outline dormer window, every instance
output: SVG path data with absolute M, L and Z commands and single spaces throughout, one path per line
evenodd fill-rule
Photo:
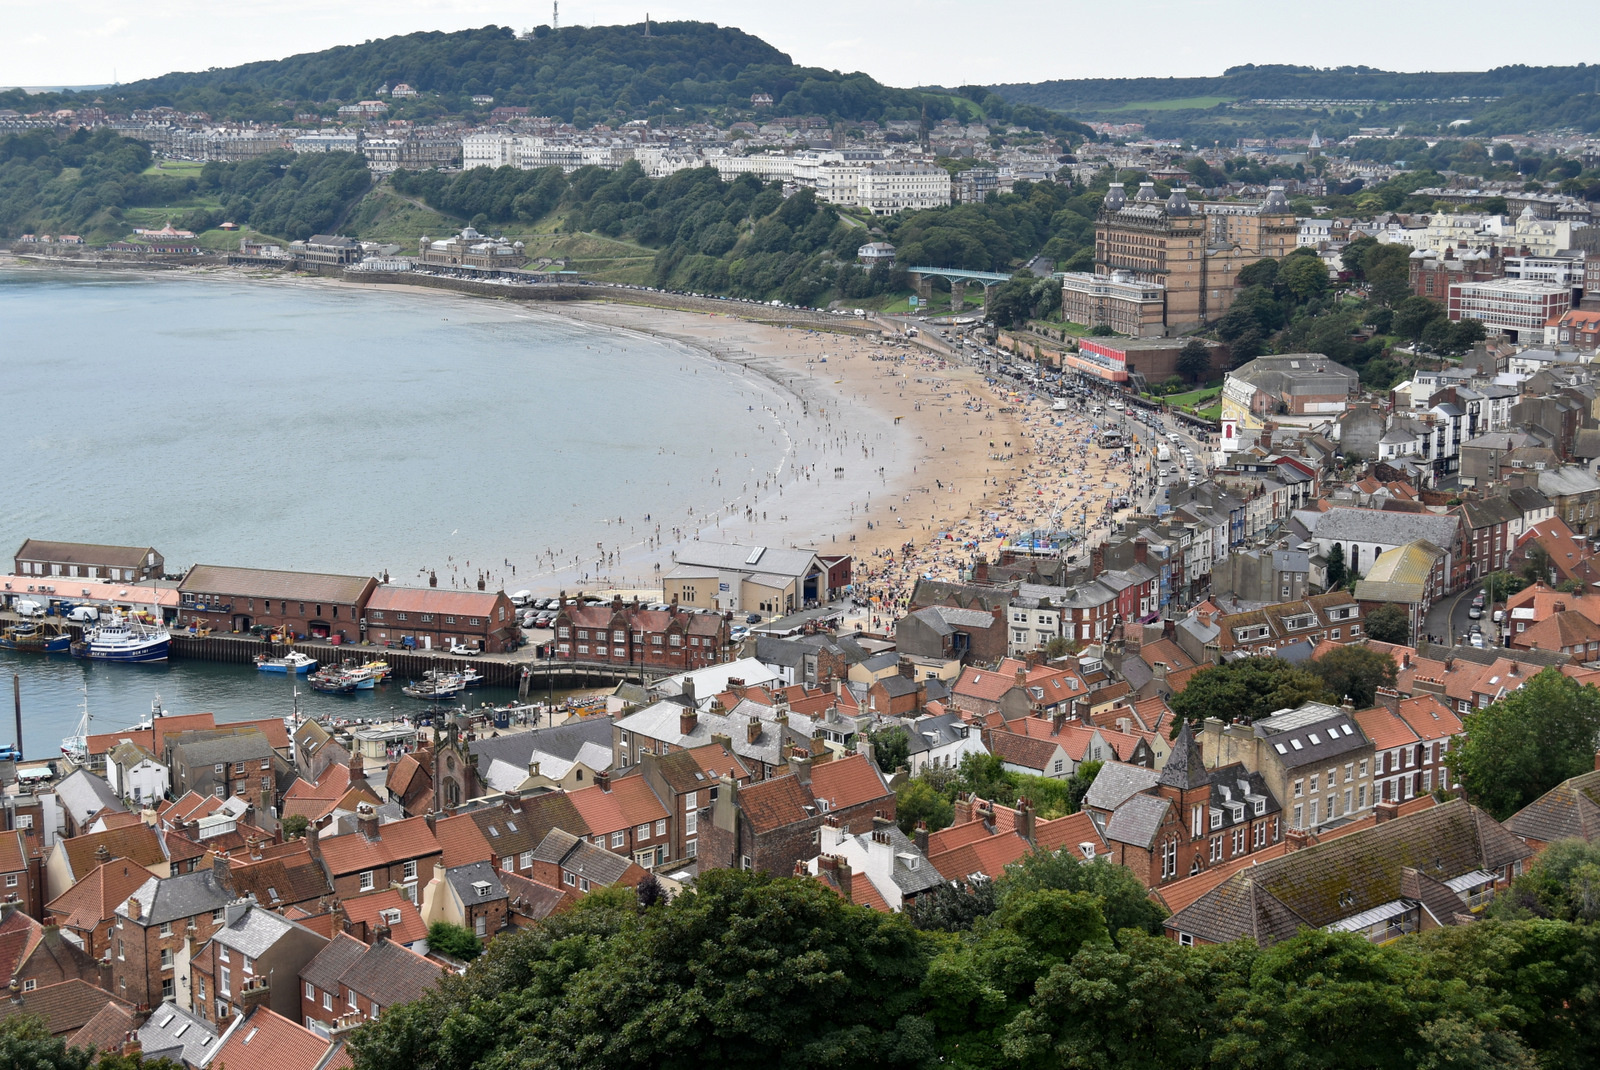
M 1223 819 L 1223 814 L 1220 808 L 1211 808 L 1209 812 L 1210 816 L 1210 829 L 1215 830 L 1221 827 Z

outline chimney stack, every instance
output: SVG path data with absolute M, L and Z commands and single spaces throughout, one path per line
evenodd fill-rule
M 1310 845 L 1309 833 L 1303 829 L 1288 829 L 1284 837 L 1286 853 L 1302 849 Z
M 358 803 L 356 812 L 358 829 L 367 840 L 375 840 L 379 838 L 379 820 L 375 808 L 371 803 Z
M 603 793 L 609 793 L 611 789 L 609 771 L 599 771 L 594 774 L 594 782 L 599 786 Z
M 913 838 L 918 848 L 924 855 L 928 855 L 930 844 L 929 831 L 925 820 L 918 819 Z M 1596 768 L 1600 770 L 1600 753 L 1596 754 Z
M 762 733 L 762 728 L 761 721 L 756 717 L 753 716 L 748 719 L 747 726 L 747 743 L 754 745 L 758 741 Z
M 1030 843 L 1034 841 L 1035 817 L 1034 810 L 1028 797 L 1018 798 L 1017 808 L 1016 827 L 1017 834 Z
M 1381 824 L 1399 817 L 1399 803 L 1391 800 L 1384 800 L 1377 803 L 1375 809 L 1375 824 Z
M 692 734 L 698 725 L 698 716 L 695 710 L 686 708 L 680 714 L 680 734 L 686 736 Z

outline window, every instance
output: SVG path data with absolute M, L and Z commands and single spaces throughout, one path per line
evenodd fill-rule
M 524 869 L 531 868 L 533 857 L 533 851 L 523 851 L 519 857 L 519 868 Z
M 1062 772 L 1063 768 L 1063 761 L 1059 759 L 1054 761 L 1053 771 L 1058 774 Z
M 564 885 L 569 886 L 574 886 L 576 882 L 575 874 L 564 870 L 562 875 Z
M 1223 856 L 1223 837 L 1219 835 L 1211 837 L 1210 844 L 1210 861 L 1214 863 L 1220 861 Z
M 322 997 L 323 1009 L 331 1011 L 333 997 L 331 992 L 324 992 Z
M 1294 781 L 1293 788 L 1293 797 L 1298 798 L 1303 796 L 1303 788 L 1304 784 L 1303 780 L 1298 779 Z
M 253 972 L 253 959 L 248 956 L 243 956 L 243 972 L 249 974 Z
M 371 891 L 375 888 L 374 874 L 372 870 L 362 871 L 359 876 L 359 886 L 361 891 Z
M 164 969 L 173 967 L 173 952 L 169 949 L 162 949 L 160 952 L 160 967 Z
M 590 881 L 586 878 L 579 878 L 579 891 L 587 893 L 590 889 Z
M 751 857 L 747 855 L 741 855 L 740 864 L 740 870 L 749 871 L 752 869 Z
M 1311 774 L 1309 780 L 1309 789 L 1311 793 L 1315 793 L 1318 791 L 1319 779 L 1318 774 Z
M 666 819 L 658 819 L 655 824 L 655 836 L 660 837 L 666 835 Z
M 611 834 L 611 848 L 619 848 L 624 846 L 625 838 L 625 831 L 616 831 Z
M 1359 764 L 1359 776 L 1364 779 L 1368 776 L 1368 763 L 1367 759 L 1362 759 Z
M 486 937 L 487 927 L 487 917 L 481 915 L 476 917 L 474 927 L 475 935 L 480 939 Z
M 218 994 L 225 997 L 231 996 L 231 973 L 228 967 L 220 967 L 218 973 Z
M 219 924 L 223 922 L 224 918 L 224 910 L 216 910 L 212 912 L 212 922 L 215 924 Z
M 1293 814 L 1293 822 L 1295 828 L 1303 828 L 1303 806 L 1300 804 L 1295 804 Z
M 409 860 L 403 863 L 403 875 L 405 881 L 415 880 L 417 876 L 417 862 L 414 860 Z
M 502 870 L 507 871 L 514 871 L 515 856 L 502 856 L 500 860 Z
M 1319 800 L 1313 799 L 1310 803 L 1310 822 L 1313 827 L 1319 823 Z
M 648 839 L 650 835 L 651 824 L 647 822 L 638 826 L 635 831 L 636 839 L 641 840 Z
M 1266 823 L 1262 822 L 1255 825 L 1253 831 L 1253 847 L 1258 848 L 1264 846 L 1266 839 Z
M 1209 825 L 1210 829 L 1215 830 L 1221 827 L 1223 816 L 1221 809 L 1214 808 L 1210 810 L 1210 820 Z
M 315 1001 L 316 991 L 315 987 L 309 982 L 305 982 L 305 998 L 313 1002 Z
M 227 947 L 223 945 L 218 945 L 217 957 L 220 962 L 229 962 L 230 958 L 229 951 Z
M 173 928 L 171 923 L 165 923 L 160 926 L 159 935 L 162 937 L 169 937 L 173 935 Z M 8 876 L 8 880 L 7 887 L 15 886 L 15 876 Z

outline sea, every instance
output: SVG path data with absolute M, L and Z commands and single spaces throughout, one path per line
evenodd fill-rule
M 29 537 L 154 546 L 173 574 L 199 563 L 389 576 L 395 582 L 449 586 L 544 590 L 572 584 L 608 550 L 623 553 L 606 571 L 611 584 L 652 583 L 647 564 L 628 576 L 629 555 L 654 533 L 716 513 L 736 498 L 731 442 L 740 442 L 739 478 L 782 470 L 791 447 L 773 415 L 785 402 L 771 382 L 677 342 L 501 302 L 432 291 L 367 290 L 310 280 L 59 271 L 0 266 L 0 371 L 4 371 L 8 461 L 0 466 L 0 555 Z M 138 722 L 158 693 L 170 712 L 214 711 L 220 720 L 288 714 L 294 685 L 239 665 L 89 666 L 67 659 L 0 654 L 0 673 L 21 673 L 26 753 L 54 754 L 87 703 L 98 731 Z M 316 701 L 410 708 L 396 692 Z M 11 738 L 10 717 L 0 710 L 0 741 Z

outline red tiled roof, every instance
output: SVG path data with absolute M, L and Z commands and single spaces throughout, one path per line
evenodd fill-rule
M 1510 644 L 1517 648 L 1582 653 L 1588 643 L 1600 642 L 1600 626 L 1583 613 L 1576 610 L 1566 610 L 1554 614 L 1511 637 Z
M 1044 851 L 1055 851 L 1065 847 L 1076 850 L 1078 845 L 1085 842 L 1096 843 L 1097 849 L 1105 844 L 1087 810 L 1046 821 L 1035 821 L 1034 840 L 1037 849 Z
M 633 776 L 612 780 L 608 791 L 595 784 L 568 794 L 570 800 L 588 826 L 590 834 L 603 834 L 623 830 L 670 816 L 643 776 Z
M 352 923 L 365 922 L 367 939 L 373 939 L 379 925 L 387 925 L 391 931 L 390 939 L 402 944 L 410 944 L 427 937 L 427 925 L 423 922 L 417 907 L 393 888 L 389 888 L 342 900 L 344 910 Z M 392 922 L 384 919 L 382 911 L 399 911 L 400 920 Z
M 119 1052 L 129 1033 L 136 1030 L 140 1025 L 128 1004 L 112 999 L 80 1029 L 68 1038 L 69 1046 L 107 1052 Z
M 315 1070 L 331 1046 L 329 1040 L 277 1014 L 264 1006 L 257 1006 L 231 1033 L 214 1055 L 214 1064 L 231 1070 Z
M 1381 705 L 1370 709 L 1359 711 L 1353 715 L 1358 724 L 1377 749 L 1384 750 L 1408 745 L 1418 742 L 1417 734 L 1399 717 Z
M 237 728 L 253 727 L 261 732 L 275 750 L 287 750 L 289 746 L 289 737 L 287 728 L 282 718 L 266 718 L 255 720 L 233 721 L 226 722 L 220 727 Z
M 946 880 L 965 881 L 970 874 L 981 873 L 996 879 L 1004 872 L 1005 867 L 1021 858 L 1031 849 L 1027 841 L 1014 834 L 1005 834 L 985 838 L 929 858 L 930 863 Z
M 167 860 L 155 830 L 145 825 L 141 824 L 92 833 L 58 841 L 55 849 L 65 851 L 73 876 L 89 874 L 101 862 L 94 857 L 98 847 L 105 846 L 113 859 L 125 858 L 146 867 L 164 864 Z
M 968 820 L 929 834 L 928 854 L 930 858 L 935 854 L 943 853 L 987 837 L 991 835 L 982 821 Z M 963 816 L 958 809 L 958 819 Z
M 366 603 L 369 614 L 372 610 L 428 613 L 491 619 L 501 596 L 499 592 L 482 592 L 470 590 L 431 588 L 414 588 L 380 584 L 373 592 Z
M 442 851 L 424 818 L 418 817 L 379 826 L 377 839 L 369 840 L 359 831 L 348 834 L 320 840 L 319 845 L 325 863 L 332 874 L 338 876 L 409 859 L 419 859 Z
M 43 986 L 31 992 L 27 992 L 12 1000 L 0 1000 L 0 1021 L 19 1014 L 40 1015 L 46 1020 L 46 1027 L 53 1036 L 65 1036 L 83 1027 L 110 1001 L 118 1002 L 125 1008 L 131 1005 L 114 998 L 110 993 L 78 978 Z M 229 1070 L 236 1070 L 230 1063 Z
M 1017 659 L 1005 658 L 995 670 L 983 669 L 970 666 L 963 670 L 951 693 L 987 701 L 997 701 L 1008 691 L 1017 685 L 1017 674 L 1020 669 L 1025 675 L 1028 668 L 1026 663 Z
M 1044 774 L 1050 772 L 1051 763 L 1057 759 L 1057 753 L 1064 749 L 1059 739 L 1037 738 L 1010 732 L 995 731 L 990 734 L 989 743 L 990 751 L 1007 763 Z
M 814 796 L 828 801 L 830 811 L 857 805 L 891 795 L 875 764 L 863 754 L 855 754 L 831 760 L 820 765 L 813 765 L 811 772 L 811 785 Z
M 1434 695 L 1425 694 L 1402 700 L 1399 704 L 1399 715 L 1422 741 L 1429 741 L 1452 737 L 1461 733 L 1463 726 L 1459 716 Z
M 738 795 L 739 807 L 755 833 L 762 833 L 809 817 L 805 807 L 815 807 L 815 797 L 796 775 L 783 775 L 739 789 Z
M 497 863 L 499 857 L 472 815 L 461 814 L 437 819 L 435 826 L 435 836 L 443 851 L 443 863 L 448 869 L 481 861 Z
M 148 870 L 127 859 L 115 859 L 99 866 L 46 906 L 46 910 L 55 923 L 80 930 L 89 930 L 114 916 L 116 907 L 124 903 L 133 892 L 152 876 Z

